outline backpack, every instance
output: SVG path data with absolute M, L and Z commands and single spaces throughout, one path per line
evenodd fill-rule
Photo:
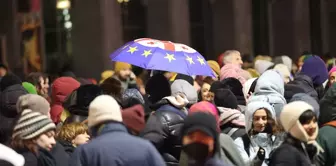
M 251 142 L 249 137 L 248 134 L 246 134 L 242 136 L 242 140 L 244 145 L 244 149 L 248 155 L 249 157 L 250 155 L 250 150 L 249 152 L 250 148 L 250 144 Z

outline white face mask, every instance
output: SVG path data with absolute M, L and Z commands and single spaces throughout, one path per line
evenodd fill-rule
M 256 144 L 261 147 L 265 147 L 269 146 L 272 140 L 271 139 L 270 135 L 266 133 L 259 133 L 255 135 L 254 134 L 251 138 L 251 141 L 255 143 Z

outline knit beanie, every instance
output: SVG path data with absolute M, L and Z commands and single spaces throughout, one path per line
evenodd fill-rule
M 2 78 L 0 84 L 0 90 L 2 91 L 6 89 L 8 87 L 13 85 L 20 84 L 21 86 L 22 82 L 20 79 L 20 78 L 13 74 L 7 74 L 3 77 Z
M 130 129 L 136 132 L 137 134 L 141 132 L 145 127 L 145 116 L 144 107 L 141 105 L 135 105 L 135 106 L 122 110 L 121 114 L 122 114 L 123 123 Z
M 115 99 L 108 95 L 101 95 L 97 97 L 91 102 L 91 103 L 89 107 L 88 124 L 89 127 L 93 127 L 97 125 L 107 121 L 111 121 L 122 122 L 122 117 L 120 109 L 120 107 Z
M 55 124 L 53 123 L 49 117 L 38 112 L 35 112 L 29 109 L 25 109 L 21 114 L 20 118 L 18 120 L 16 125 L 15 125 L 13 133 L 12 138 L 17 138 L 23 140 L 27 140 L 35 138 L 40 135 L 51 130 L 55 130 L 56 128 Z
M 36 87 L 32 84 L 28 82 L 23 82 L 22 85 L 23 86 L 25 90 L 28 90 L 26 91 L 30 94 L 37 94 L 37 92 Z
M 302 101 L 294 101 L 284 106 L 284 107 L 280 115 L 280 121 L 286 132 L 290 133 L 293 137 L 300 140 L 300 141 L 307 142 L 314 140 L 317 136 L 318 132 L 318 128 L 316 128 L 316 130 L 313 136 L 309 136 L 306 132 L 299 120 L 300 117 L 305 111 L 310 110 L 314 111 L 313 107 L 307 103 Z
M 213 93 L 217 90 L 223 88 L 229 88 L 225 85 L 223 85 L 221 81 L 214 81 L 211 85 L 211 86 L 209 91 Z
M 220 68 L 219 64 L 215 61 L 214 60 L 211 60 L 207 61 L 208 64 L 214 73 L 217 77 L 220 75 Z
M 239 105 L 246 105 L 246 102 L 243 91 L 243 87 L 240 81 L 234 78 L 229 78 L 225 79 L 221 81 L 223 85 L 224 85 L 233 93 L 237 100 Z
M 108 78 L 113 76 L 114 75 L 114 71 L 112 70 L 105 70 L 105 71 L 101 73 L 101 81 L 100 79 L 99 83 L 100 85 L 103 81 L 104 83 L 104 80 Z
M 336 72 L 336 67 L 333 67 L 329 72 L 329 76 L 334 72 Z
M 215 118 L 212 114 L 204 112 L 195 112 L 195 113 L 188 115 L 184 121 L 184 124 L 181 130 L 182 136 L 184 136 L 195 131 L 201 131 L 205 133 L 209 136 L 210 136 L 216 140 L 217 140 L 218 136 L 216 119 Z
M 147 83 L 145 88 L 146 92 L 149 96 L 148 97 L 149 101 L 154 104 L 155 103 L 159 101 L 163 98 L 171 95 L 171 89 L 170 84 L 166 77 L 164 75 L 160 74 L 155 74 L 154 76 L 150 77 Z
M 217 89 L 219 90 L 215 91 L 214 102 L 217 107 L 221 107 L 234 109 L 238 109 L 238 103 L 237 99 L 233 93 L 228 89 Z
M 195 90 L 194 86 L 190 85 L 187 81 L 178 79 L 179 80 L 176 80 L 172 83 L 171 88 L 172 95 L 176 95 L 180 93 L 184 94 L 187 98 L 190 104 L 193 104 L 197 102 L 198 98 L 196 88 Z
M 252 68 L 248 68 L 247 70 L 251 75 L 253 78 L 259 77 L 260 76 L 260 72 L 259 74 L 258 71 Z
M 114 71 L 117 72 L 121 71 L 122 70 L 128 69 L 132 69 L 132 66 L 130 64 L 123 62 L 115 62 Z
M 43 115 L 49 116 L 50 114 L 50 105 L 48 101 L 44 98 L 38 95 L 34 94 L 25 94 L 27 95 L 20 96 L 16 104 L 17 109 L 18 113 L 21 113 L 23 110 L 28 109 L 32 110 L 32 111 L 41 113 Z
M 206 112 L 212 114 L 215 118 L 217 123 L 219 124 L 219 112 L 216 107 L 216 106 L 209 102 L 205 101 L 200 101 L 202 102 L 199 102 L 191 106 L 188 113 L 191 114 L 197 112 Z M 218 128 L 219 130 L 219 125 Z
M 322 59 L 318 56 L 313 56 L 305 60 L 301 70 L 302 73 L 308 76 L 312 79 L 314 85 L 322 85 L 328 78 L 328 73 L 326 65 Z

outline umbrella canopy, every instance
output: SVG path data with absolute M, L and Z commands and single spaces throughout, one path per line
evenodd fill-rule
M 174 43 L 169 41 L 162 41 L 154 39 L 144 38 L 132 41 L 126 44 L 120 48 L 110 55 L 111 61 L 117 61 L 124 62 L 141 67 L 145 69 L 154 70 L 159 70 L 179 73 L 188 75 L 193 76 L 191 75 L 215 76 L 213 72 L 202 55 L 192 48 L 186 45 L 178 43 Z

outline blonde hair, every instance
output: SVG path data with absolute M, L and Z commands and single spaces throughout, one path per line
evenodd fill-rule
M 235 55 L 240 55 L 240 52 L 236 50 L 228 50 L 224 52 L 224 55 L 223 60 L 224 64 L 226 64 L 231 63 L 232 59 L 232 56 Z
M 88 129 L 87 125 L 80 123 L 69 123 L 71 124 L 66 124 L 63 126 L 62 127 L 58 133 L 57 136 L 58 139 L 61 140 L 70 142 L 76 138 L 76 136 L 80 135 L 81 134 L 88 133 Z

